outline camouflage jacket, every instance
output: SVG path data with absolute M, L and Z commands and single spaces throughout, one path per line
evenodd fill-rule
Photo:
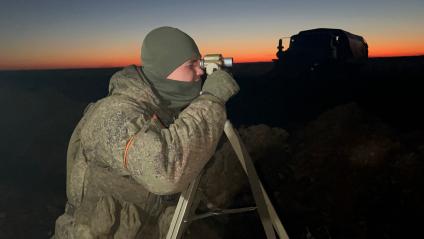
M 158 215 L 163 208 L 159 203 L 160 199 L 157 195 L 173 194 L 183 191 L 198 174 L 214 153 L 218 142 L 222 134 L 226 116 L 225 106 L 214 96 L 201 95 L 182 111 L 177 113 L 161 106 L 160 100 L 138 67 L 129 66 L 113 75 L 110 82 L 108 96 L 87 107 L 70 140 L 67 158 L 67 191 L 68 203 L 65 215 L 72 215 L 72 223 L 65 223 L 83 226 L 86 234 L 97 235 L 115 233 L 115 239 L 117 231 L 122 230 L 122 217 L 138 217 L 136 224 L 148 223 L 142 217 L 153 217 L 157 219 Z M 58 218 L 56 225 L 56 239 L 67 236 L 58 236 L 63 230 Z M 111 215 L 120 210 L 126 210 L 126 215 Z M 122 236 L 128 238 L 135 237 L 135 234 Z M 102 214 L 109 214 L 102 219 Z

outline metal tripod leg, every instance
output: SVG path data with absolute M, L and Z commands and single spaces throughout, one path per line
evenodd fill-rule
M 185 228 L 185 224 L 184 224 L 188 217 L 190 213 L 190 209 L 193 202 L 194 197 L 197 190 L 200 179 L 202 174 L 199 174 L 198 176 L 181 195 L 178 202 L 174 215 L 171 222 L 169 230 L 167 234 L 166 239 L 174 239 L 181 238 Z
M 236 130 L 235 130 L 230 121 L 227 120 L 225 124 L 224 130 L 240 162 L 248 177 L 254 198 L 258 208 L 258 212 L 265 231 L 268 238 L 275 238 L 274 230 L 270 226 L 270 220 L 272 225 L 276 231 L 280 239 L 287 239 L 289 238 L 276 212 L 274 207 L 267 194 L 256 172 L 253 162 L 250 157 Z
M 231 123 L 227 120 L 225 124 L 224 130 L 244 169 L 248 177 L 261 221 L 268 239 L 276 238 L 273 226 L 275 229 L 280 239 L 287 239 L 289 238 L 271 202 L 258 177 L 253 163 L 238 134 L 235 130 Z M 166 239 L 176 239 L 181 237 L 185 227 L 184 223 L 187 219 L 190 213 L 190 208 L 200 180 L 201 174 L 190 184 L 187 190 L 182 193 L 178 202 Z

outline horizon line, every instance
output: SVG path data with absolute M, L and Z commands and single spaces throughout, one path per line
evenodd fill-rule
M 106 65 L 101 66 L 73 67 L 52 67 L 30 68 L 7 68 L 1 69 L 0 67 L 0 72 L 3 71 L 27 71 L 48 70 L 84 70 L 105 69 L 122 68 L 131 65 L 135 65 L 140 66 L 142 65 L 132 64 L 128 64 L 126 65 L 120 65 L 104 66 Z M 368 59 L 379 58 L 395 58 L 416 57 L 424 57 L 424 53 L 419 55 L 414 55 L 396 56 L 398 55 L 392 56 L 376 56 L 368 57 Z M 232 64 L 239 64 L 260 63 L 273 63 L 274 58 L 268 61 L 261 60 L 257 61 L 246 61 L 236 62 Z

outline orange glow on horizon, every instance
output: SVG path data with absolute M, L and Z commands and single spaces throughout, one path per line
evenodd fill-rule
M 411 56 L 415 56 L 424 55 L 424 42 L 420 41 L 420 38 L 416 37 L 410 37 L 412 38 L 402 39 L 398 38 L 390 39 L 372 38 L 368 39 L 369 51 L 369 57 L 388 57 Z
M 382 48 L 384 49 L 369 49 L 369 57 L 391 57 L 410 56 L 423 56 L 424 54 L 424 50 L 406 49 L 395 49 L 389 50 Z
M 49 69 L 61 69 L 84 68 L 106 68 L 121 67 L 133 64 L 139 65 L 140 61 L 137 53 L 130 56 L 116 56 L 108 55 L 107 60 L 105 57 L 98 59 L 92 55 L 89 57 L 79 56 L 71 58 L 59 60 L 50 59 L 41 62 L 37 61 L 25 62 L 24 61 L 18 62 L 0 63 L 0 69 L 9 70 Z M 228 50 L 228 49 L 220 53 L 225 57 L 233 57 L 235 63 L 258 62 L 270 62 L 276 58 L 276 53 L 273 49 L 265 51 L 251 49 L 251 52 L 238 52 L 234 50 Z M 389 47 L 375 48 L 369 48 L 369 57 L 388 57 L 411 56 L 417 56 L 424 55 L 424 50 L 404 49 L 394 49 Z M 205 54 L 215 53 L 216 52 L 211 52 L 201 51 Z

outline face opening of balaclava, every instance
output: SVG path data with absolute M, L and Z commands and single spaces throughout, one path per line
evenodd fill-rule
M 147 34 L 143 42 L 141 50 L 142 69 L 148 80 L 159 95 L 163 103 L 168 107 L 174 109 L 181 109 L 191 103 L 199 94 L 201 90 L 201 80 L 191 82 L 187 82 L 167 79 L 170 73 L 187 61 L 191 59 L 200 59 L 200 53 L 196 44 L 192 38 L 177 28 L 167 27 L 161 27 L 153 30 Z

